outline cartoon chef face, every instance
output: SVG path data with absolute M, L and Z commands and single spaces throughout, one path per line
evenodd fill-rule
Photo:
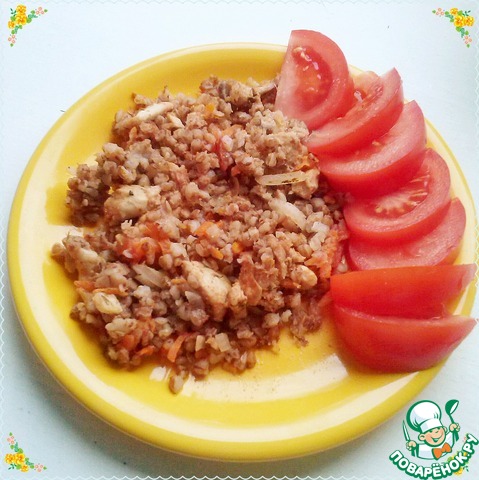
M 445 440 L 447 432 L 441 421 L 441 410 L 438 405 L 430 401 L 421 401 L 412 406 L 408 413 L 408 422 L 411 428 L 420 433 L 418 439 L 431 446 L 437 446 L 442 444 Z
M 423 433 L 418 436 L 419 440 L 433 447 L 435 446 L 439 446 L 443 444 L 446 438 L 446 429 L 443 427 L 435 427 Z

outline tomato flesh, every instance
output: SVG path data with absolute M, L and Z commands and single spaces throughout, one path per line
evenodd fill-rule
M 375 72 L 370 71 L 366 71 L 360 73 L 354 77 L 354 85 L 356 98 L 361 101 L 366 97 L 367 93 L 371 88 L 374 84 L 374 83 L 378 81 L 379 77 Z
M 282 65 L 275 104 L 275 108 L 287 116 L 304 121 L 310 130 L 317 128 L 332 119 L 345 114 L 352 104 L 354 98 L 353 81 L 344 54 L 336 43 L 321 33 L 308 30 L 295 30 L 291 33 L 284 60 Z
M 354 105 L 344 116 L 332 120 L 320 128 L 313 131 L 306 141 L 306 145 L 310 151 L 318 156 L 322 154 L 337 154 L 348 153 L 369 144 L 383 135 L 395 124 L 403 108 L 403 97 L 402 82 L 397 70 L 393 69 L 371 83 L 365 97 Z
M 430 148 L 424 151 L 421 166 L 414 177 L 404 187 L 382 196 L 348 201 L 344 208 L 344 215 L 346 223 L 352 235 L 374 243 L 397 243 L 414 239 L 436 227 L 444 216 L 450 203 L 450 175 L 448 166 L 439 154 Z
M 344 345 L 348 354 L 354 358 L 358 363 L 376 371 L 393 373 L 410 372 L 431 368 L 445 359 L 467 336 L 477 323 L 474 319 L 468 317 L 447 315 L 441 318 L 427 319 L 415 319 L 392 316 L 377 316 L 339 306 L 334 304 L 334 320 L 337 332 Z
M 305 111 L 313 108 L 326 99 L 333 81 L 331 72 L 322 57 L 314 50 L 308 47 L 298 47 L 291 52 L 295 63 L 297 76 L 301 76 L 301 85 L 298 85 L 294 93 L 295 97 L 299 103 L 299 107 Z
M 350 238 L 346 250 L 349 267 L 356 270 L 366 270 L 391 267 L 395 267 L 436 265 L 453 262 L 457 256 L 466 225 L 466 215 L 464 207 L 459 198 L 454 198 L 451 203 L 441 223 L 431 231 L 414 240 L 391 246 L 387 245 L 379 246 L 373 243 L 355 238 Z
M 444 315 L 447 303 L 464 290 L 474 277 L 476 268 L 473 263 L 463 265 L 446 265 L 386 268 L 373 270 L 355 271 L 331 276 L 331 295 L 333 302 L 339 305 L 377 315 L 398 315 L 414 318 L 428 318 Z
M 326 177 L 332 187 L 339 191 L 349 192 L 358 197 L 381 195 L 397 189 L 411 179 L 420 166 L 422 161 L 421 153 L 426 147 L 426 131 L 424 117 L 420 108 L 417 103 L 413 101 L 405 105 L 397 122 L 387 133 L 371 144 L 350 154 L 339 156 L 321 156 L 318 160 L 320 170 Z

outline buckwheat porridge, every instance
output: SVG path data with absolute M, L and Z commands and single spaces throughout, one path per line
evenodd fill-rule
M 179 392 L 188 374 L 202 379 L 217 365 L 236 374 L 254 366 L 258 349 L 275 346 L 282 330 L 289 330 L 301 346 L 307 342 L 306 335 L 319 329 L 321 322 L 320 305 L 333 271 L 344 269 L 343 244 L 347 236 L 339 198 L 333 195 L 317 168 L 314 157 L 302 143 L 309 131 L 302 122 L 286 118 L 274 109 L 277 81 L 243 83 L 211 77 L 201 83 L 199 96 L 173 95 L 166 89 L 154 100 L 136 94 L 134 111 L 117 113 L 113 128 L 114 141 L 105 144 L 94 165 L 79 164 L 68 181 L 67 202 L 75 228 L 59 243 L 53 246 L 52 254 L 74 278 L 79 300 L 70 313 L 73 318 L 93 326 L 110 360 L 124 366 L 137 366 L 147 356 L 172 369 L 169 382 L 171 392 Z

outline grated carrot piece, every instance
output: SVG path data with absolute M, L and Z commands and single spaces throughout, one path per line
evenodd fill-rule
M 209 102 L 211 103 L 206 104 L 205 108 L 206 112 L 210 114 L 214 113 L 214 112 L 216 108 L 214 104 L 214 103 Z
M 188 334 L 187 333 L 183 333 L 179 335 L 178 336 L 168 351 L 167 356 L 168 361 L 172 363 L 174 363 L 180 350 L 183 343 L 188 336 Z
M 131 351 L 135 348 L 138 343 L 138 341 L 133 334 L 125 334 L 119 343 L 122 347 L 129 351 Z
M 224 257 L 223 253 L 217 248 L 213 247 L 212 249 L 211 247 L 211 256 L 216 259 L 218 260 L 222 260 Z
M 201 236 L 205 236 L 208 229 L 216 223 L 212 221 L 205 221 L 195 230 L 194 235 Z
M 235 240 L 232 244 L 232 251 L 234 254 L 238 254 L 242 252 L 243 250 L 244 249 L 242 244 L 236 241 Z
M 120 288 L 112 287 L 106 287 L 104 288 L 96 288 L 92 291 L 95 293 L 100 292 L 108 294 L 111 294 L 119 296 L 128 296 L 128 293 L 119 289 Z
M 157 348 L 153 345 L 149 345 L 145 347 L 144 347 L 137 352 L 137 355 L 141 357 L 142 356 L 149 356 L 155 353 L 156 349 Z
M 74 280 L 74 285 L 76 288 L 80 288 L 90 292 L 94 290 L 95 288 L 95 284 L 93 281 L 87 280 L 76 280 L 75 282 Z

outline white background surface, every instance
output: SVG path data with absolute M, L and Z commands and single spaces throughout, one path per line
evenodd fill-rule
M 118 432 L 89 413 L 63 390 L 40 363 L 22 332 L 9 295 L 4 249 L 9 211 L 17 184 L 28 161 L 41 139 L 65 110 L 94 86 L 126 67 L 167 51 L 200 44 L 241 41 L 287 44 L 290 30 L 297 28 L 318 30 L 333 38 L 342 48 L 350 64 L 379 73 L 396 66 L 403 79 L 405 96 L 418 101 L 428 119 L 437 127 L 455 154 L 474 194 L 476 207 L 479 195 L 477 90 L 479 23 L 470 29 L 474 38 L 472 48 L 467 48 L 448 19 L 431 14 L 433 9 L 457 7 L 468 10 L 479 20 L 479 5 L 471 1 L 448 4 L 437 1 L 280 2 L 96 1 L 60 1 L 26 2 L 28 11 L 41 5 L 49 12 L 25 27 L 13 48 L 7 42 L 9 9 L 19 3 L 2 0 L 0 7 L 0 127 L 2 262 L 1 348 L 0 479 L 7 480 L 18 478 L 111 478 L 248 476 L 287 477 L 394 479 L 408 478 L 387 460 L 392 451 L 403 448 L 402 423 L 409 405 L 381 427 L 357 440 L 329 451 L 299 459 L 257 464 L 227 464 L 187 458 L 142 444 Z M 478 328 L 461 346 L 438 376 L 417 399 L 430 399 L 442 405 L 452 397 L 461 401 L 456 415 L 464 430 L 479 436 L 479 423 L 476 406 L 479 391 Z M 24 473 L 8 471 L 2 457 L 10 451 L 5 440 L 11 430 L 32 461 L 46 464 L 49 471 Z M 479 478 L 479 454 L 472 459 L 464 478 Z M 477 301 L 473 313 L 478 316 Z

